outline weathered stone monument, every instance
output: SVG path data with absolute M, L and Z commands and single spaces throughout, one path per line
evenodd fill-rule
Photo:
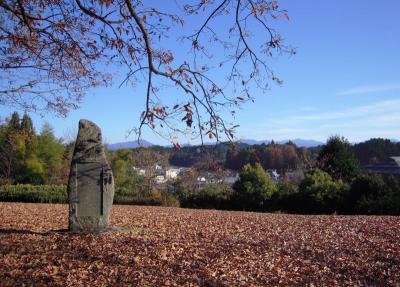
M 114 192 L 114 181 L 112 171 L 106 159 L 102 139 L 101 131 L 97 125 L 90 121 L 81 119 L 79 122 L 79 129 L 72 159 L 68 184 L 69 210 L 69 231 L 98 231 L 107 230 L 109 223 L 109 213 L 113 202 Z

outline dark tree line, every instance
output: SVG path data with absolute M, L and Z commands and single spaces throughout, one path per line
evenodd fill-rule
M 361 164 L 371 164 L 376 163 L 388 161 L 388 157 L 395 156 L 400 156 L 400 142 L 394 142 L 388 139 L 374 138 L 367 141 L 353 145 L 353 149 L 355 154 L 357 158 Z

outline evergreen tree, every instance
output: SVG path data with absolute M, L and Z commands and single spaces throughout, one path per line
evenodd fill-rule
M 331 175 L 335 179 L 342 179 L 343 181 L 350 182 L 356 178 L 361 172 L 360 165 L 353 152 L 350 144 L 344 137 L 334 136 L 329 138 L 326 145 L 322 149 L 319 154 L 317 159 L 318 165 L 321 169 Z
M 32 120 L 28 114 L 26 113 L 25 112 L 21 121 L 21 127 L 20 125 L 21 130 L 21 134 L 23 135 L 25 139 L 26 153 L 26 158 L 32 157 L 35 152 L 36 147 L 35 138 L 36 134 L 34 129 Z
M 30 183 L 34 184 L 55 183 L 60 183 L 60 176 L 64 161 L 64 147 L 60 140 L 55 137 L 53 129 L 49 124 L 45 124 L 42 129 L 40 135 L 36 135 L 32 120 L 28 114 L 24 114 L 22 120 L 20 120 L 18 113 L 14 112 L 10 118 L 0 128 L 0 184 L 7 183 Z
M 21 129 L 20 117 L 18 113 L 17 112 L 13 112 L 13 113 L 10 120 L 9 119 L 8 126 L 9 128 L 16 131 Z
M 41 163 L 43 164 L 45 172 L 45 178 L 46 182 L 50 183 L 54 183 L 58 181 L 60 176 L 63 162 L 64 151 L 64 147 L 60 140 L 55 137 L 53 128 L 47 123 L 45 123 L 42 128 L 40 133 L 37 137 L 37 147 L 36 154 Z
M 5 124 L 2 129 L 2 133 L 0 145 L 0 168 L 1 172 L 2 182 L 13 183 L 18 180 L 22 171 L 25 158 L 26 150 L 25 139 L 21 131 L 20 120 L 19 114 L 16 112 L 14 112 L 9 120 Z
M 28 114 L 26 113 L 24 113 L 23 118 L 22 117 L 20 128 L 27 134 L 31 136 L 35 134 L 35 133 L 32 120 Z

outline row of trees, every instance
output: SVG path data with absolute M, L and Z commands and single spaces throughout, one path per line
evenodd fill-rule
M 400 155 L 400 143 L 395 143 L 385 139 L 373 139 L 353 145 L 349 144 L 346 139 L 337 136 L 331 138 L 328 145 L 308 148 L 298 147 L 294 143 L 278 144 L 273 143 L 257 145 L 249 145 L 241 143 L 230 144 L 220 143 L 216 145 L 194 146 L 185 146 L 178 150 L 172 151 L 172 148 L 157 146 L 135 149 L 134 153 L 141 155 L 134 158 L 133 166 L 145 167 L 157 162 L 164 166 L 168 164 L 183 167 L 194 167 L 200 170 L 214 172 L 223 169 L 229 169 L 240 171 L 245 165 L 258 163 L 265 169 L 275 169 L 282 173 L 291 169 L 299 169 L 308 170 L 314 167 L 319 167 L 332 173 L 335 179 L 342 176 L 351 178 L 360 172 L 360 164 L 365 164 L 385 161 L 391 156 Z M 329 170 L 329 166 L 338 170 Z M 332 158 L 332 154 L 337 155 Z
M 388 139 L 374 138 L 367 141 L 356 144 L 353 146 L 353 150 L 357 159 L 359 160 L 361 164 L 371 164 L 379 162 L 383 162 L 387 160 L 388 157 L 392 156 L 396 156 L 400 155 L 400 142 L 395 142 Z
M 31 119 L 28 114 L 24 114 L 21 120 L 19 113 L 15 112 L 10 117 L 0 124 L 0 184 L 8 183 L 12 184 L 19 183 L 48 184 L 57 184 L 64 183 L 68 175 L 69 167 L 70 150 L 63 145 L 62 140 L 55 137 L 52 127 L 48 124 L 44 124 L 41 129 L 40 133 L 36 133 Z
M 284 171 L 288 169 L 297 169 L 302 163 L 306 164 L 309 160 L 309 156 L 306 149 L 301 148 L 297 148 L 294 144 L 290 143 L 282 145 L 277 145 L 272 143 L 268 145 L 263 144 L 245 148 L 238 151 L 235 149 L 227 151 L 225 165 L 228 168 L 235 170 L 240 170 L 248 163 L 252 164 L 259 163 L 265 169 L 276 169 L 280 171 Z
M 231 188 L 224 186 L 208 186 L 196 193 L 182 192 L 182 188 L 178 190 L 184 206 L 191 207 L 216 208 L 261 211 L 280 211 L 296 213 L 326 213 L 330 214 L 336 212 L 347 214 L 400 214 L 400 176 L 392 175 L 368 174 L 362 173 L 359 162 L 354 155 L 353 148 L 347 140 L 341 137 L 336 136 L 330 138 L 327 143 L 321 148 L 314 166 L 306 171 L 305 177 L 298 185 L 292 182 L 286 181 L 276 183 L 264 169 L 262 165 L 257 161 L 245 164 L 240 173 L 238 181 Z
M 373 214 L 400 215 L 400 178 L 395 176 L 385 176 L 374 174 L 359 175 L 351 184 L 347 184 L 341 180 L 335 180 L 327 173 L 318 168 L 308 173 L 300 185 L 288 182 L 275 183 L 258 163 L 254 166 L 246 165 L 240 175 L 239 179 L 232 188 L 225 185 L 209 185 L 194 194 L 178 188 L 178 194 L 181 206 L 195 208 L 237 209 L 237 210 L 300 213 L 309 214 L 330 214 L 334 213 L 349 214 Z
M 21 184 L 25 183 L 34 184 L 66 184 L 69 173 L 70 164 L 74 143 L 64 143 L 63 139 L 55 137 L 53 128 L 47 123 L 45 123 L 38 134 L 29 115 L 25 113 L 22 117 L 15 111 L 10 117 L 5 119 L 0 125 L 0 185 L 7 184 Z M 121 192 L 128 190 L 148 190 L 148 180 L 137 175 L 132 168 L 134 166 L 152 166 L 156 162 L 163 164 L 168 164 L 169 152 L 164 150 L 145 149 L 141 148 L 135 150 L 123 149 L 113 152 L 106 152 L 111 163 L 117 186 Z
M 207 147 L 209 157 L 224 154 L 231 154 L 231 163 L 238 158 L 243 157 L 239 180 L 232 186 L 222 184 L 206 186 L 199 191 L 196 186 L 190 184 L 197 176 L 195 170 L 185 175 L 185 178 L 174 183 L 176 196 L 182 206 L 264 211 L 282 210 L 288 212 L 317 213 L 327 213 L 338 212 L 345 213 L 400 214 L 400 177 L 391 175 L 363 174 L 359 162 L 354 153 L 356 149 L 346 139 L 336 136 L 329 139 L 312 161 L 313 165 L 307 168 L 302 154 L 311 156 L 292 144 L 280 145 L 262 145 L 251 147 L 244 147 L 238 152 L 226 150 L 226 146 L 222 145 L 218 148 Z M 0 184 L 30 183 L 35 184 L 65 184 L 68 175 L 73 143 L 63 144 L 62 140 L 55 137 L 51 125 L 45 124 L 37 134 L 30 118 L 26 113 L 21 119 L 18 113 L 14 113 L 0 125 Z M 164 197 L 152 186 L 152 175 L 141 176 L 136 173 L 132 166 L 144 167 L 149 171 L 156 162 L 166 166 L 171 159 L 171 150 L 166 148 L 155 148 L 149 149 L 142 148 L 134 150 L 123 149 L 113 152 L 107 152 L 114 173 L 117 193 L 120 199 L 133 199 L 148 198 L 150 203 L 160 202 Z M 279 158 L 284 159 L 283 162 L 292 162 L 302 166 L 306 171 L 304 179 L 297 185 L 287 181 L 275 183 L 265 170 L 271 167 L 271 162 Z M 203 159 L 194 164 L 201 170 L 207 162 Z M 202 155 L 201 148 L 196 147 L 196 157 Z M 375 139 L 363 144 L 369 147 Z M 223 167 L 219 164 L 213 172 Z M 389 148 L 396 144 L 384 144 Z M 187 147 L 188 151 L 195 147 Z M 225 165 L 230 165 L 228 159 Z
M 111 164 L 115 181 L 116 192 L 120 194 L 120 195 L 131 196 L 133 195 L 138 196 L 148 195 L 151 191 L 150 179 L 139 175 L 134 171 L 133 167 L 135 162 L 139 161 L 143 162 L 144 158 L 139 156 L 135 151 L 128 149 L 121 149 L 114 152 L 108 154 L 108 158 Z

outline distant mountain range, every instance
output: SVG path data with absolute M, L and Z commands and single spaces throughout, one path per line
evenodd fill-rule
M 108 149 L 112 151 L 113 151 L 124 148 L 129 148 L 129 149 L 141 147 L 150 147 L 154 145 L 150 142 L 145 140 L 140 140 L 140 142 L 134 141 L 130 141 L 111 144 L 108 145 Z M 321 145 L 325 144 L 324 143 L 319 141 L 302 139 L 293 139 L 291 141 L 299 147 L 313 147 Z M 262 144 L 263 143 L 268 144 L 272 141 L 270 140 L 259 140 L 247 139 L 243 139 L 238 142 L 250 145 Z M 280 141 L 274 141 L 279 144 L 284 144 L 288 142 L 289 140 L 282 140 Z M 188 144 L 182 144 L 182 146 L 191 146 Z M 205 143 L 205 145 L 210 145 L 214 143 L 212 143 Z
M 131 149 L 141 147 L 148 147 L 153 146 L 153 144 L 145 140 L 140 140 L 138 144 L 138 141 L 130 141 L 117 143 L 111 144 L 108 145 L 108 149 L 112 151 L 118 150 L 119 149 L 126 148 Z
M 290 141 L 297 145 L 295 146 L 302 147 L 314 147 L 325 144 L 322 142 L 314 140 L 301 139 L 297 138 L 299 139 L 285 140 L 275 141 L 275 143 L 280 144 L 284 144 Z M 250 145 L 261 144 L 263 143 L 268 144 L 272 141 L 270 140 L 260 140 L 246 139 L 242 139 L 244 140 L 240 140 L 240 142 Z

